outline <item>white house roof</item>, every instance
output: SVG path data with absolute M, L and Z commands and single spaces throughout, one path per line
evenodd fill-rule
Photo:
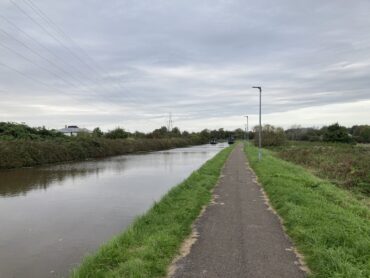
M 59 129 L 59 132 L 64 133 L 91 133 L 91 131 L 85 128 L 80 128 L 77 126 L 68 126 L 68 127 L 61 129 Z

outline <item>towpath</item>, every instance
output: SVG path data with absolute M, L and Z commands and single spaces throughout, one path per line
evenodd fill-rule
M 214 191 L 215 202 L 208 207 L 204 213 L 197 221 L 195 227 L 199 235 L 196 242 L 192 246 L 189 254 L 178 260 L 175 266 L 174 278 L 237 278 L 241 277 L 246 278 L 281 278 L 306 277 L 305 273 L 300 269 L 298 259 L 292 249 L 292 244 L 284 232 L 279 220 L 266 203 L 263 192 L 255 179 L 254 173 L 250 170 L 241 143 L 232 152 L 223 170 L 221 179 Z

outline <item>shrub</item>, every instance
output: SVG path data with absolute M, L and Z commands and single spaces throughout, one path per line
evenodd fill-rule
M 347 127 L 341 126 L 337 123 L 335 123 L 325 128 L 325 130 L 323 136 L 323 140 L 327 142 L 336 142 L 347 143 L 351 143 L 353 140 L 349 134 L 346 128 Z
M 38 127 L 34 128 L 30 127 L 25 124 L 21 124 L 8 122 L 0 122 L 0 140 L 8 141 L 16 139 L 16 140 L 23 139 L 35 140 L 38 139 L 45 139 L 61 137 L 65 137 L 63 134 L 55 130 L 49 130 L 44 127 Z
M 118 127 L 115 129 L 110 131 L 105 134 L 105 137 L 111 139 L 123 139 L 128 138 L 129 134 L 128 132 L 127 132 L 123 129 L 119 127 Z
M 92 133 L 93 136 L 96 137 L 102 137 L 103 135 L 103 133 L 99 127 L 98 127 L 94 128 L 94 129 Z
M 370 126 L 368 125 L 362 125 L 356 126 L 358 125 L 351 127 L 351 134 L 353 135 L 353 139 L 357 142 L 362 143 L 370 143 Z

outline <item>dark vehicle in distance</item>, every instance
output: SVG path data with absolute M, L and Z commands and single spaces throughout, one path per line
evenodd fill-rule
M 228 139 L 228 144 L 234 144 L 235 140 L 234 137 L 230 136 Z
M 210 144 L 214 145 L 218 143 L 217 139 L 211 139 L 210 142 Z

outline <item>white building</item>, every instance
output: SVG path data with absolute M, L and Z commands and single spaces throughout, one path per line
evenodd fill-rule
M 80 133 L 88 133 L 88 134 L 92 133 L 91 131 L 85 128 L 79 128 L 79 127 L 74 125 L 70 126 L 67 126 L 66 124 L 65 128 L 59 130 L 59 132 L 63 133 L 64 135 L 71 136 L 76 136 Z

